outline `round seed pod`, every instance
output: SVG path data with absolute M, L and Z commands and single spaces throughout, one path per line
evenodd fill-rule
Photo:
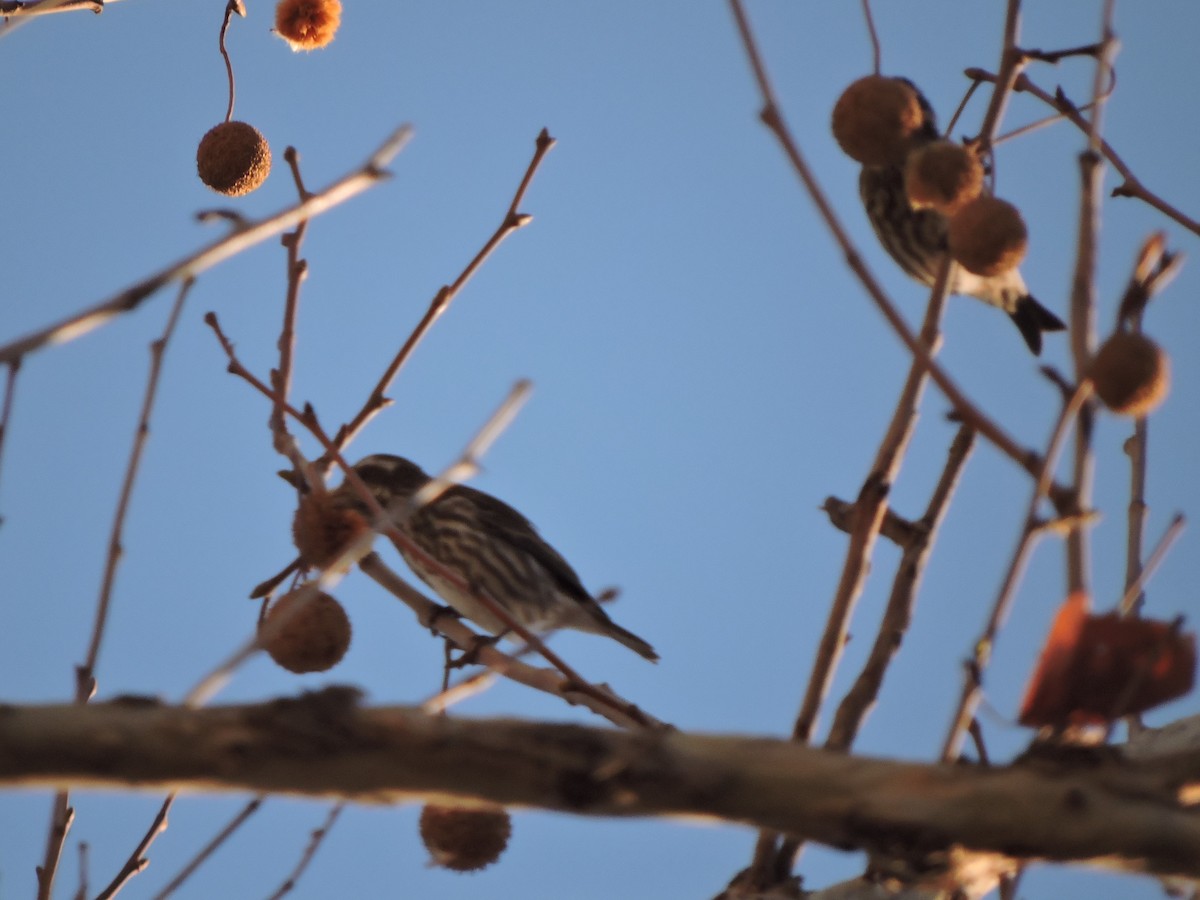
M 325 47 L 332 41 L 339 26 L 342 9 L 341 0 L 280 0 L 276 7 L 275 20 L 275 32 L 287 42 L 293 51 L 309 51 Z
M 1170 386 L 1169 356 L 1153 341 L 1140 333 L 1118 331 L 1105 341 L 1091 361 L 1089 373 L 1097 394 L 1108 409 L 1118 415 L 1141 418 L 1156 409 L 1167 396 Z
M 1027 249 L 1027 230 L 1019 211 L 1010 203 L 989 195 L 981 195 L 967 203 L 949 219 L 948 242 L 950 253 L 957 262 L 970 272 L 983 277 L 995 277 L 1017 267 L 1024 257 Z
M 506 847 L 511 834 L 511 818 L 504 808 L 473 808 L 451 807 L 428 804 L 422 810 L 419 826 L 422 841 L 431 855 L 433 863 L 441 867 L 462 872 L 478 871 L 497 861 Z
M 902 164 L 909 150 L 912 137 L 924 125 L 924 115 L 915 90 L 902 80 L 878 75 L 870 75 L 853 82 L 839 97 L 832 114 L 832 131 L 841 149 L 849 156 L 862 164 L 876 166 Z
M 211 189 L 227 196 L 241 196 L 258 188 L 270 174 L 271 154 L 267 141 L 259 131 L 245 122 L 231 121 L 219 124 L 208 131 L 200 141 L 197 151 L 197 168 L 200 179 Z
M 946 216 L 951 216 L 981 193 L 984 174 L 982 165 L 974 152 L 952 141 L 938 140 L 913 150 L 908 156 L 905 168 L 905 185 L 910 204 L 915 208 L 932 208 Z
M 266 642 L 265 648 L 273 660 L 282 667 L 297 674 L 326 671 L 334 666 L 344 657 L 351 640 L 351 626 L 345 610 L 336 599 L 326 593 L 318 593 L 301 609 L 289 618 L 278 632 Z M 279 598 L 271 607 L 263 624 L 264 628 L 295 603 L 300 588 Z
M 323 492 L 304 494 L 301 498 L 293 518 L 292 529 L 294 543 L 304 564 L 310 567 L 325 568 L 339 556 L 349 544 L 369 529 L 366 519 L 353 509 L 347 507 L 342 496 L 337 492 Z

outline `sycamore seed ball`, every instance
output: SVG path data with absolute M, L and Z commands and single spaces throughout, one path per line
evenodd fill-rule
M 271 153 L 267 141 L 259 131 L 245 122 L 232 121 L 219 124 L 207 132 L 201 140 L 197 150 L 197 168 L 200 179 L 211 189 L 227 196 L 241 196 L 258 188 L 269 175 L 271 164 Z
M 511 834 L 511 820 L 507 811 L 500 807 L 490 808 L 465 808 L 440 806 L 429 804 L 422 809 L 419 825 L 422 840 L 434 863 L 441 867 L 462 872 L 478 871 L 497 861 L 506 847 Z
M 993 196 L 980 195 L 966 204 L 950 218 L 948 229 L 948 244 L 952 257 L 968 271 L 983 277 L 994 277 L 1016 268 L 1025 256 L 1027 245 L 1027 230 L 1019 211 L 1013 205 Z
M 331 565 L 349 544 L 369 529 L 367 522 L 360 514 L 344 505 L 336 493 L 322 492 L 302 495 L 294 516 L 292 528 L 294 542 L 304 564 L 309 567 L 324 568 Z
M 282 667 L 297 674 L 326 671 L 334 666 L 344 657 L 351 641 L 351 626 L 345 610 L 336 599 L 326 593 L 317 593 L 304 607 L 288 618 L 279 631 L 267 641 L 265 648 L 273 660 Z M 301 588 L 279 597 L 268 612 L 264 627 L 295 604 Z
M 1139 333 L 1117 331 L 1101 347 L 1091 361 L 1090 374 L 1097 394 L 1108 409 L 1119 415 L 1131 417 L 1142 417 L 1156 409 L 1168 395 L 1170 384 L 1169 357 L 1154 341 Z
M 974 152 L 952 141 L 939 140 L 914 150 L 908 157 L 905 169 L 905 186 L 910 203 L 915 209 L 932 208 L 946 216 L 951 216 L 981 193 L 983 182 L 983 167 Z
M 294 52 L 309 51 L 327 46 L 333 39 L 339 26 L 342 9 L 340 0 L 280 0 L 276 8 L 275 23 L 275 32 L 287 42 Z
M 910 149 L 911 137 L 924 125 L 924 115 L 914 89 L 901 80 L 872 74 L 853 82 L 839 97 L 832 114 L 832 129 L 835 139 L 846 154 L 864 165 L 900 165 Z

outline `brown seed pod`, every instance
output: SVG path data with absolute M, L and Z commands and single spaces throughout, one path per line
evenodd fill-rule
M 332 41 L 339 26 L 342 9 L 340 0 L 280 0 L 276 7 L 275 20 L 275 32 L 287 42 L 294 52 L 323 48 Z
M 482 808 L 447 807 L 429 804 L 422 809 L 419 826 L 423 843 L 431 855 L 433 863 L 441 867 L 462 872 L 478 871 L 497 861 L 506 847 L 511 834 L 511 818 L 502 807 Z
M 302 495 L 293 519 L 292 529 L 294 542 L 304 564 L 311 567 L 324 568 L 333 562 L 349 544 L 369 529 L 368 523 L 358 512 L 347 507 L 341 494 L 323 491 Z
M 966 204 L 950 219 L 948 229 L 948 243 L 952 257 L 968 271 L 984 277 L 994 277 L 1017 267 L 1024 257 L 1027 249 L 1027 230 L 1019 211 L 1010 203 L 989 195 L 980 195 Z
M 1105 341 L 1091 361 L 1089 372 L 1097 394 L 1108 409 L 1119 415 L 1131 417 L 1145 416 L 1158 407 L 1167 396 L 1170 386 L 1169 356 L 1154 342 L 1141 333 L 1118 331 Z
M 197 151 L 197 168 L 200 179 L 213 190 L 227 196 L 241 196 L 258 188 L 268 177 L 271 166 L 271 155 L 268 143 L 259 131 L 245 122 L 232 121 L 219 124 L 208 131 L 200 141 Z
M 916 149 L 908 156 L 905 169 L 905 185 L 910 204 L 915 208 L 932 208 L 947 216 L 951 216 L 980 194 L 983 185 L 984 169 L 975 153 L 962 145 L 946 140 L 939 140 Z
M 345 610 L 336 599 L 326 593 L 318 593 L 301 609 L 289 618 L 275 635 L 267 641 L 265 648 L 273 660 L 282 667 L 297 674 L 325 671 L 333 667 L 344 657 L 351 640 L 351 626 Z M 276 617 L 293 605 L 301 588 L 280 597 L 271 607 L 264 622 L 264 628 Z
M 877 166 L 902 164 L 909 150 L 912 136 L 924 125 L 924 115 L 914 89 L 899 79 L 876 75 L 870 75 L 853 82 L 839 97 L 832 114 L 832 131 L 839 145 L 846 154 L 862 164 Z

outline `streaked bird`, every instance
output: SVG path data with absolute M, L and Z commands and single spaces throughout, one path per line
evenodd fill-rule
M 870 222 L 883 247 L 906 274 L 926 285 L 932 285 L 947 251 L 947 219 L 933 209 L 913 209 L 905 191 L 903 167 L 895 165 L 883 166 L 863 166 L 859 180 L 859 192 Z M 1063 330 L 1067 327 L 1061 320 L 1031 296 L 1018 270 L 1014 269 L 995 277 L 979 277 L 958 265 L 950 293 L 972 296 L 1007 312 L 1032 352 L 1040 355 L 1043 332 Z M 915 139 L 917 145 L 939 139 L 935 114 L 924 95 L 908 79 L 898 79 L 913 87 L 925 116 L 924 127 Z
M 660 657 L 646 641 L 615 624 L 584 586 L 570 564 L 541 537 L 527 518 L 497 498 L 467 486 L 455 485 L 412 514 L 402 528 L 417 546 L 467 586 L 465 590 L 412 551 L 401 551 L 409 568 L 457 612 L 491 634 L 502 634 L 509 627 L 471 593 L 483 592 L 504 608 L 516 621 L 533 632 L 566 627 L 610 637 L 653 662 Z M 380 454 L 362 459 L 353 467 L 382 507 L 400 523 L 412 497 L 431 479 L 419 466 L 402 457 Z M 365 515 L 369 514 L 347 484 L 337 489 Z

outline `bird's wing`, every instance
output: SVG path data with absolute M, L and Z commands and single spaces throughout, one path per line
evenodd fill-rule
M 472 497 L 481 525 L 492 535 L 503 535 L 510 544 L 535 559 L 551 576 L 564 593 L 590 605 L 594 600 L 571 565 L 539 535 L 536 529 L 521 513 L 494 497 L 466 486 L 457 486 L 447 493 L 460 493 Z

